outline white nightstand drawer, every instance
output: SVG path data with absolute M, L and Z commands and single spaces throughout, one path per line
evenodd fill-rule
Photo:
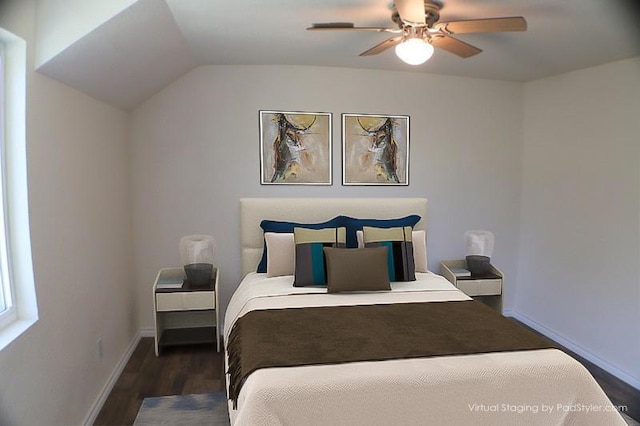
M 479 296 L 500 295 L 502 292 L 501 283 L 502 285 L 502 279 L 490 279 L 482 280 L 484 279 L 464 280 L 458 279 L 456 283 L 457 287 L 469 296 Z
M 203 291 L 199 292 L 185 293 L 183 301 L 184 301 L 184 310 L 196 310 L 215 309 L 215 300 L 213 291 Z
M 156 293 L 157 307 L 157 311 L 164 311 L 183 310 L 183 293 Z
M 215 309 L 215 299 L 213 291 L 205 291 L 201 292 L 185 292 L 163 293 L 156 293 L 157 309 L 159 312 L 166 311 L 203 310 L 208 309 Z

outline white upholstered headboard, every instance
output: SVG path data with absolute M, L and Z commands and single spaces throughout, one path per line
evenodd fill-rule
M 275 198 L 241 198 L 240 203 L 240 215 L 241 259 L 243 276 L 250 272 L 255 271 L 261 257 L 263 248 L 263 234 L 259 223 L 265 219 L 311 223 L 327 221 L 339 214 L 360 218 L 372 218 L 376 219 L 397 218 L 413 214 L 421 215 L 421 219 L 413 229 L 420 230 L 426 230 L 427 209 L 427 199 L 423 198 Z

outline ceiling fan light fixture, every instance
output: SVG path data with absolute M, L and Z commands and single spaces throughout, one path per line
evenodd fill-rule
M 396 54 L 401 60 L 410 65 L 420 65 L 427 61 L 434 53 L 434 47 L 422 38 L 409 38 L 396 46 L 395 49 Z

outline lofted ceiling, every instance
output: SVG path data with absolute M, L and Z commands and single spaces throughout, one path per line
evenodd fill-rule
M 39 71 L 112 105 L 128 111 L 188 71 L 200 65 L 307 65 L 407 71 L 514 81 L 527 81 L 640 55 L 640 29 L 632 0 L 444 0 L 440 21 L 511 16 L 524 16 L 529 24 L 527 32 L 466 34 L 456 37 L 482 49 L 481 54 L 465 59 L 439 49 L 424 65 L 410 66 L 400 61 L 391 49 L 375 56 L 359 57 L 360 53 L 388 38 L 390 34 L 370 32 L 309 32 L 304 29 L 316 22 L 353 22 L 359 26 L 379 26 L 396 28 L 391 19 L 392 0 L 139 0 L 68 47 L 39 67 Z

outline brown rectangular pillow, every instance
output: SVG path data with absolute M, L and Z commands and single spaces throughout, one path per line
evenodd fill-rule
M 388 251 L 387 247 L 382 247 L 351 249 L 325 247 L 324 251 L 327 265 L 327 293 L 333 293 L 355 291 L 369 291 L 390 290 L 387 262 Z

